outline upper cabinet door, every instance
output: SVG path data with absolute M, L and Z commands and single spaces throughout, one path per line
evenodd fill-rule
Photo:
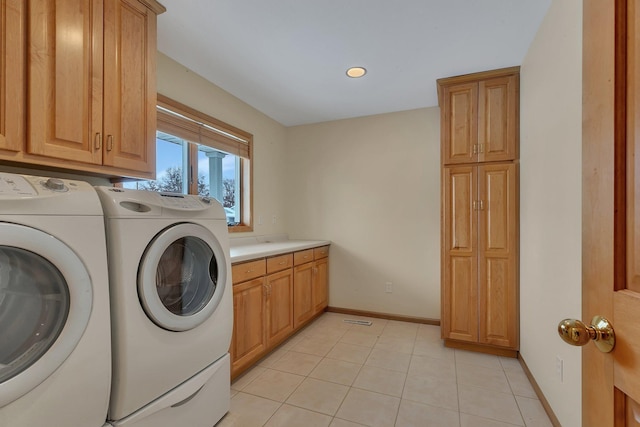
M 515 160 L 518 156 L 519 74 L 519 67 L 509 68 L 441 79 L 438 80 L 438 87 L 441 111 L 441 131 L 442 163 L 446 165 Z
M 442 145 L 442 158 L 444 164 L 455 164 L 476 162 L 477 156 L 476 150 L 477 144 L 477 111 L 478 89 L 476 82 L 448 86 L 443 89 L 443 97 L 441 119 Z
M 478 102 L 478 161 L 481 162 L 513 160 L 517 158 L 518 136 L 517 122 L 518 112 L 518 75 L 513 75 L 479 81 Z
M 102 164 L 103 46 L 103 0 L 30 0 L 29 5 L 29 127 L 27 153 L 87 163 Z
M 120 168 L 150 172 L 155 171 L 156 91 L 156 14 L 136 0 L 110 0 L 105 2 L 105 17 L 104 86 L 105 90 L 104 101 L 104 164 Z
M 25 84 L 25 61 L 24 56 L 26 24 L 25 19 L 26 0 L 0 0 L 0 150 L 7 150 L 13 152 L 22 151 L 25 137 L 25 118 L 24 114 Z

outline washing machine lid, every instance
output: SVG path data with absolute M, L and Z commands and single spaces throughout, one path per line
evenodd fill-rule
M 84 333 L 91 313 L 93 296 L 91 280 L 85 266 L 73 250 L 56 238 L 42 231 L 22 225 L 0 222 L 0 408 L 14 401 L 35 388 L 57 370 L 73 351 Z
M 147 247 L 140 263 L 138 274 L 138 294 L 145 313 L 155 324 L 167 330 L 180 332 L 192 329 L 204 322 L 215 312 L 225 290 L 227 274 L 227 257 L 217 239 L 210 230 L 201 225 L 192 223 L 178 223 L 167 228 L 157 234 Z

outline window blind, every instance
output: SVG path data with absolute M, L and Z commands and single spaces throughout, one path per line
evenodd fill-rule
M 158 94 L 157 107 L 157 129 L 188 141 L 203 145 L 247 159 L 251 158 L 253 135 L 225 123 L 162 95 Z

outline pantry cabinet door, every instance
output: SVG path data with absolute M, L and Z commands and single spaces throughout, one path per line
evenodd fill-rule
M 518 303 L 517 258 L 518 250 L 517 203 L 517 164 L 511 163 L 478 166 L 479 184 L 479 281 L 479 300 L 480 306 L 479 343 L 517 349 L 518 345 L 517 335 L 518 329 Z
M 30 0 L 29 5 L 29 48 L 28 113 L 29 125 L 27 151 L 32 154 L 96 164 L 102 164 L 102 140 L 103 62 L 103 0 Z
M 478 336 L 477 235 L 478 224 L 476 207 L 477 203 L 477 166 L 457 166 L 443 168 L 443 200 L 442 213 L 444 233 L 443 243 L 442 290 L 442 338 L 471 342 L 477 342 Z

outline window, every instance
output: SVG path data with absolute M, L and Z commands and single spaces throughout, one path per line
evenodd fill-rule
M 124 183 L 124 187 L 157 191 L 177 192 L 187 194 L 197 194 L 217 199 L 224 207 L 230 231 L 251 231 L 251 169 L 252 135 L 224 123 L 163 96 L 158 94 L 156 145 L 156 179 L 151 181 L 140 181 Z

